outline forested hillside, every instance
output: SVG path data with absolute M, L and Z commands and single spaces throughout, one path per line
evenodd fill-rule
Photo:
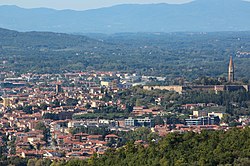
M 183 134 L 179 134 L 175 133 L 169 135 L 159 142 L 150 144 L 147 148 L 139 145 L 128 144 L 127 146 L 120 149 L 116 151 L 112 151 L 112 150 L 105 155 L 98 159 L 94 159 L 94 165 L 149 165 L 147 166 L 156 165 L 216 165 L 223 165 L 227 164 L 242 165 L 250 165 L 250 140 L 249 142 L 250 134 L 250 129 L 248 128 L 243 130 L 235 129 L 227 131 L 228 132 L 218 131 L 214 132 L 204 131 L 200 134 L 196 134 L 191 132 Z
M 13 164 L 11 165 L 30 166 L 34 165 L 53 166 L 119 166 L 123 165 L 136 166 L 188 166 L 192 165 L 195 166 L 201 165 L 212 166 L 216 165 L 241 166 L 250 166 L 250 128 L 248 127 L 244 129 L 239 129 L 235 128 L 227 131 L 203 131 L 200 133 L 189 132 L 181 134 L 177 133 L 172 133 L 168 135 L 160 140 L 152 140 L 149 145 L 137 144 L 131 142 L 124 146 L 116 150 L 112 148 L 103 155 L 99 157 L 95 154 L 92 158 L 84 160 L 78 159 L 71 159 L 68 161 L 51 161 L 47 159 L 28 159 L 15 158 L 1 159 L 0 163 L 4 165 Z
M 80 70 L 84 71 L 88 70 L 96 70 L 134 72 L 144 75 L 166 76 L 169 78 L 184 77 L 191 80 L 203 76 L 222 77 L 226 77 L 229 58 L 230 54 L 234 57 L 235 65 L 236 78 L 240 79 L 244 78 L 248 80 L 250 78 L 249 67 L 250 57 L 236 57 L 237 51 L 250 52 L 250 32 L 228 32 L 206 33 L 124 33 L 110 35 L 92 34 L 87 34 L 88 37 L 80 35 L 72 35 L 56 33 L 40 32 L 29 32 L 23 33 L 1 29 L 0 32 L 0 66 L 3 71 L 15 71 L 21 73 L 26 72 L 49 73 L 59 73 L 67 71 Z
M 151 166 L 155 165 L 160 165 L 164 166 L 169 165 L 174 165 L 178 166 L 183 165 L 223 165 L 228 164 L 241 165 L 241 166 L 250 164 L 250 128 L 243 129 L 245 130 L 237 129 L 233 129 L 226 132 L 220 131 L 211 132 L 209 131 L 204 131 L 199 134 L 196 134 L 192 132 L 182 134 L 172 133 L 167 136 L 162 140 L 158 142 L 152 142 L 148 147 L 144 147 L 139 145 L 134 145 L 131 143 L 124 147 L 118 150 L 111 150 L 106 154 L 98 159 L 93 160 L 95 165 L 145 165 Z
M 199 166 L 203 165 L 210 166 L 218 165 L 239 166 L 250 166 L 250 128 L 240 129 L 233 128 L 228 131 L 203 131 L 200 133 L 189 132 L 184 134 L 172 133 L 168 135 L 160 141 L 155 140 L 146 146 L 130 142 L 125 146 L 116 150 L 115 149 L 111 149 L 102 156 L 99 157 L 96 155 L 88 160 L 72 159 L 68 161 L 61 161 L 59 162 L 55 161 L 52 163 L 45 159 L 30 159 L 28 163 L 44 163 L 45 166 L 67 166 L 119 166 L 123 165 L 134 166 L 190 166 Z M 15 163 L 18 161 L 13 160 L 8 163 Z

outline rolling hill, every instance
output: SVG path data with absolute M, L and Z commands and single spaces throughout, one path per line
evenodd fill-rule
M 65 10 L 56 10 L 44 8 L 28 9 L 20 8 L 16 6 L 0 6 L 0 27 L 21 31 L 46 31 L 72 33 L 80 32 L 81 33 L 106 33 L 129 32 L 185 32 L 189 31 L 196 32 L 233 31 L 245 31 L 250 30 L 250 22 L 248 21 L 250 17 L 250 3 L 242 0 L 196 0 L 192 2 L 184 4 L 161 4 L 131 5 L 130 4 L 83 11 Z

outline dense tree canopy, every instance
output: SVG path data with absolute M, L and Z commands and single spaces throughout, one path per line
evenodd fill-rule
M 95 155 L 88 160 L 71 159 L 69 162 L 55 162 L 51 165 L 57 165 L 61 166 L 65 165 L 70 166 L 78 166 L 82 165 L 97 166 L 113 166 L 128 165 L 163 166 L 174 165 L 178 166 L 183 165 L 183 166 L 194 165 L 205 165 L 209 166 L 218 165 L 231 165 L 248 166 L 250 162 L 250 128 L 240 129 L 235 128 L 227 131 L 203 131 L 200 133 L 189 132 L 181 134 L 177 133 L 171 133 L 159 141 L 151 141 L 148 146 L 139 145 L 132 142 L 127 143 L 126 145 L 116 150 L 114 149 L 110 149 L 102 156 L 98 157 Z
M 5 71 L 15 71 L 19 73 L 27 72 L 48 73 L 59 73 L 67 71 L 80 70 L 101 70 L 135 72 L 142 75 L 162 76 L 166 76 L 169 82 L 173 85 L 173 78 L 178 78 L 183 77 L 191 80 L 196 78 L 205 76 L 220 77 L 227 77 L 227 67 L 230 55 L 234 56 L 236 68 L 236 77 L 239 79 L 244 79 L 247 83 L 250 77 L 249 68 L 250 57 L 236 57 L 237 51 L 250 51 L 250 32 L 231 32 L 209 33 L 204 34 L 196 33 L 176 33 L 172 34 L 162 33 L 159 35 L 145 33 L 135 34 L 118 34 L 103 36 L 94 35 L 98 40 L 91 39 L 83 36 L 47 33 L 38 33 L 34 32 L 28 33 L 20 33 L 12 31 L 0 32 L 0 60 L 4 62 L 0 67 Z M 212 82 L 217 84 L 217 80 L 210 80 L 204 79 L 199 81 L 208 84 Z
M 139 146 L 141 145 L 128 144 L 124 147 L 117 150 L 111 150 L 101 157 L 96 159 L 94 159 L 95 165 L 164 165 L 216 165 L 235 164 L 244 165 L 249 164 L 250 160 L 250 127 L 245 129 L 232 129 L 226 132 L 222 131 L 202 131 L 200 134 L 191 132 L 186 133 L 182 134 L 174 133 L 168 135 L 157 143 L 152 143 L 147 147 Z

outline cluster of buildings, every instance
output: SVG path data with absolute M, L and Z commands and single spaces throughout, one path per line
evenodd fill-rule
M 117 102 L 102 100 L 107 92 L 111 93 L 115 93 L 120 89 L 131 87 L 135 83 L 134 78 L 137 75 L 133 75 L 111 72 L 86 72 L 59 74 L 35 74 L 29 73 L 16 77 L 13 72 L 5 73 L 1 73 L 0 92 L 1 98 L 0 111 L 1 115 L 0 122 L 2 135 L 0 141 L 4 153 L 9 156 L 15 155 L 22 157 L 45 157 L 53 159 L 76 157 L 84 158 L 89 157 L 95 153 L 99 154 L 103 154 L 109 146 L 114 146 L 114 142 L 120 139 L 117 135 L 111 134 L 99 135 L 101 134 L 89 134 L 82 132 L 70 132 L 77 128 L 99 127 L 103 126 L 110 128 L 117 126 L 118 121 L 101 119 L 93 120 L 74 120 L 73 115 L 81 115 L 89 113 L 93 113 L 94 109 L 105 106 L 116 106 L 124 110 L 125 105 Z
M 126 132 L 139 127 L 154 127 L 153 119 L 147 117 L 141 118 L 142 115 L 158 115 L 162 114 L 162 110 L 156 109 L 149 109 L 145 107 L 135 107 L 132 112 L 130 118 L 105 119 L 101 118 L 87 119 L 78 119 L 73 117 L 81 116 L 87 114 L 94 114 L 95 110 L 104 107 L 114 107 L 121 110 L 126 110 L 126 104 L 119 101 L 107 100 L 104 98 L 109 94 L 115 94 L 120 91 L 136 85 L 142 85 L 151 80 L 151 77 L 141 76 L 134 74 L 111 72 L 80 72 L 60 74 L 35 74 L 31 73 L 23 74 L 17 77 L 14 72 L 4 72 L 0 73 L 0 96 L 0 115 L 1 135 L 0 144 L 4 150 L 3 153 L 8 156 L 32 157 L 39 158 L 45 157 L 52 159 L 66 159 L 71 157 L 88 158 L 94 154 L 101 155 L 110 147 L 116 147 L 118 143 L 122 140 L 117 134 L 111 134 L 115 131 L 122 131 Z M 99 128 L 108 130 L 101 134 L 94 131 Z M 155 79 L 165 80 L 161 76 Z
M 92 72 L 80 72 L 60 74 L 36 74 L 28 73 L 16 77 L 15 73 L 0 73 L 0 93 L 1 97 L 0 102 L 0 124 L 1 128 L 0 145 L 4 154 L 8 156 L 33 157 L 40 158 L 45 157 L 53 160 L 66 159 L 73 157 L 83 158 L 88 158 L 94 154 L 101 155 L 110 147 L 116 148 L 123 139 L 118 133 L 132 131 L 140 127 L 146 127 L 162 136 L 172 132 L 181 132 L 192 131 L 199 132 L 202 130 L 217 130 L 226 129 L 225 126 L 220 126 L 220 121 L 223 117 L 225 113 L 217 112 L 210 113 L 204 110 L 196 110 L 197 107 L 219 107 L 213 103 L 207 104 L 186 104 L 181 106 L 180 109 L 193 110 L 193 114 L 186 118 L 183 124 L 168 123 L 164 116 L 168 113 L 156 104 L 155 107 L 150 108 L 143 106 L 134 106 L 128 117 L 119 117 L 110 119 L 97 117 L 93 118 L 88 118 L 84 115 L 94 115 L 96 110 L 103 110 L 100 108 L 115 108 L 125 112 L 127 105 L 119 100 L 112 100 L 113 96 L 121 91 L 136 85 L 143 85 L 152 79 L 152 77 L 140 76 L 133 74 L 114 72 Z M 199 90 L 213 90 L 217 91 L 228 90 L 238 90 L 242 88 L 248 91 L 249 86 L 231 85 L 217 85 L 215 86 L 195 86 L 191 87 L 179 86 L 144 86 L 143 88 L 148 90 L 159 89 L 164 89 L 180 93 L 184 93 L 186 89 Z M 229 66 L 229 77 L 230 81 L 234 82 L 234 69 Z M 155 117 L 163 117 L 163 123 L 159 125 L 155 121 Z M 247 124 L 249 119 L 242 118 L 241 121 Z M 154 77 L 158 80 L 163 80 L 166 78 L 160 77 Z M 160 97 L 154 100 L 160 102 Z M 142 142 L 141 139 L 136 142 Z
M 237 51 L 236 56 L 239 58 L 249 58 L 250 56 L 250 52 L 247 52 Z

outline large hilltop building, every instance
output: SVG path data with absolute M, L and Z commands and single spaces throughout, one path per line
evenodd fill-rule
M 174 91 L 181 94 L 182 93 L 183 93 L 186 91 L 214 91 L 217 93 L 221 91 L 234 91 L 241 90 L 250 91 L 250 86 L 248 85 L 232 85 L 233 82 L 234 84 L 235 78 L 235 74 L 234 64 L 232 56 L 230 56 L 230 59 L 228 69 L 228 81 L 229 85 L 195 85 L 183 86 L 179 85 L 175 86 L 143 86 L 143 89 L 147 90 L 151 90 L 156 89 L 163 90 Z

